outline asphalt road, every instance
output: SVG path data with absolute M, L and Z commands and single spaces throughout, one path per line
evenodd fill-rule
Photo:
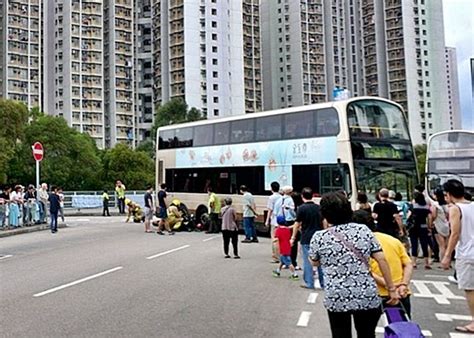
M 123 337 L 127 336 L 142 337 L 331 337 L 326 313 L 322 305 L 323 291 L 313 292 L 299 288 L 300 282 L 288 280 L 286 270 L 280 279 L 273 278 L 271 272 L 275 265 L 270 263 L 270 241 L 264 237 L 259 244 L 239 244 L 241 260 L 223 259 L 221 236 L 198 233 L 179 233 L 174 236 L 162 236 L 144 233 L 143 225 L 124 223 L 122 218 L 71 218 L 68 222 L 69 227 L 53 235 L 47 231 L 26 234 L 0 239 L 0 337 Z M 447 281 L 448 273 L 435 269 L 430 271 L 420 270 L 414 275 L 413 296 L 414 320 L 421 325 L 429 337 L 463 337 L 450 334 L 455 326 L 461 324 L 463 318 L 449 315 L 467 316 L 467 308 L 461 292 Z

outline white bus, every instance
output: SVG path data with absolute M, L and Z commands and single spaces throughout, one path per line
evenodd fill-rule
M 460 130 L 449 130 L 434 134 L 429 138 L 427 150 L 425 179 L 426 185 L 429 190 L 436 189 L 449 179 L 457 179 L 463 182 L 468 192 L 474 194 L 474 131 Z
M 401 106 L 388 100 L 374 97 L 360 97 L 353 99 L 222 118 L 168 126 L 159 128 L 157 135 L 156 171 L 156 185 L 166 182 L 169 191 L 192 209 L 207 202 L 206 190 L 210 185 L 220 197 L 232 196 L 239 209 L 240 198 L 236 196 L 240 185 L 246 185 L 256 197 L 257 207 L 261 213 L 265 208 L 271 182 L 278 181 L 281 186 L 292 185 L 297 193 L 307 185 L 320 195 L 334 190 L 344 190 L 355 205 L 358 191 L 366 191 L 372 198 L 382 186 L 401 192 L 407 198 L 417 180 L 417 174 L 414 153 L 407 126 L 407 120 Z

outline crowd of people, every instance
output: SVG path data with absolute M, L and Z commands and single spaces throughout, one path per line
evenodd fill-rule
M 40 224 L 46 224 L 49 217 L 52 234 L 57 232 L 57 224 L 59 216 L 64 223 L 64 196 L 62 188 L 53 186 L 48 192 L 48 185 L 44 182 L 37 190 L 33 184 L 26 187 L 19 185 L 12 186 L 4 185 L 0 194 L 0 224 L 2 230 L 9 230 L 29 226 Z

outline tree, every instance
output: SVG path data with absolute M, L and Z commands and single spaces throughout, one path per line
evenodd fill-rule
M 155 153 L 156 149 L 155 148 L 155 144 L 154 140 L 150 138 L 144 141 L 143 141 L 137 146 L 136 151 L 140 151 L 146 153 L 150 158 L 154 159 L 155 157 Z
M 188 106 L 185 101 L 181 98 L 175 98 L 162 105 L 157 108 L 157 112 L 155 116 L 155 121 L 152 130 L 152 139 L 154 140 L 156 137 L 156 132 L 159 127 L 186 122 L 190 122 L 204 119 L 205 117 L 200 110 L 194 107 L 188 110 Z
M 423 178 L 425 173 L 426 158 L 427 150 L 427 145 L 425 144 L 418 144 L 420 145 L 415 145 L 414 150 L 415 148 L 415 153 L 418 171 L 420 174 L 421 178 Z
M 0 177 L 0 183 L 3 184 L 7 182 L 7 172 L 10 160 L 12 159 L 15 153 L 15 145 L 22 140 L 24 135 L 24 129 L 28 121 L 28 112 L 27 108 L 24 104 L 10 100 L 5 100 L 1 99 L 0 102 Z
M 113 148 L 105 151 L 103 158 L 103 166 L 104 170 L 102 179 L 106 187 L 112 188 L 115 181 L 119 179 L 125 184 L 128 190 L 143 190 L 149 184 L 153 184 L 155 172 L 154 171 L 154 163 L 147 153 L 140 151 L 134 151 L 124 144 L 118 144 Z
M 101 160 L 95 143 L 89 135 L 80 133 L 69 127 L 63 118 L 39 114 L 33 122 L 25 127 L 23 142 L 18 143 L 15 148 L 15 155 L 10 162 L 8 176 L 9 182 L 31 183 L 35 181 L 35 163 L 31 151 L 31 145 L 37 141 L 42 142 L 45 152 L 44 158 L 41 164 L 41 180 L 62 187 L 67 190 L 97 189 L 100 184 L 100 174 L 102 170 Z

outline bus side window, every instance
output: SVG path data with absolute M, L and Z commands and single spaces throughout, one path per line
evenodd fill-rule
M 339 122 L 338 115 L 336 110 L 332 108 L 328 108 L 326 109 L 322 109 L 315 111 L 315 118 L 316 136 L 324 136 L 326 135 L 335 136 L 339 133 Z
M 255 141 L 255 119 L 242 119 L 244 120 L 232 121 L 231 124 L 231 138 L 230 143 L 247 143 Z

